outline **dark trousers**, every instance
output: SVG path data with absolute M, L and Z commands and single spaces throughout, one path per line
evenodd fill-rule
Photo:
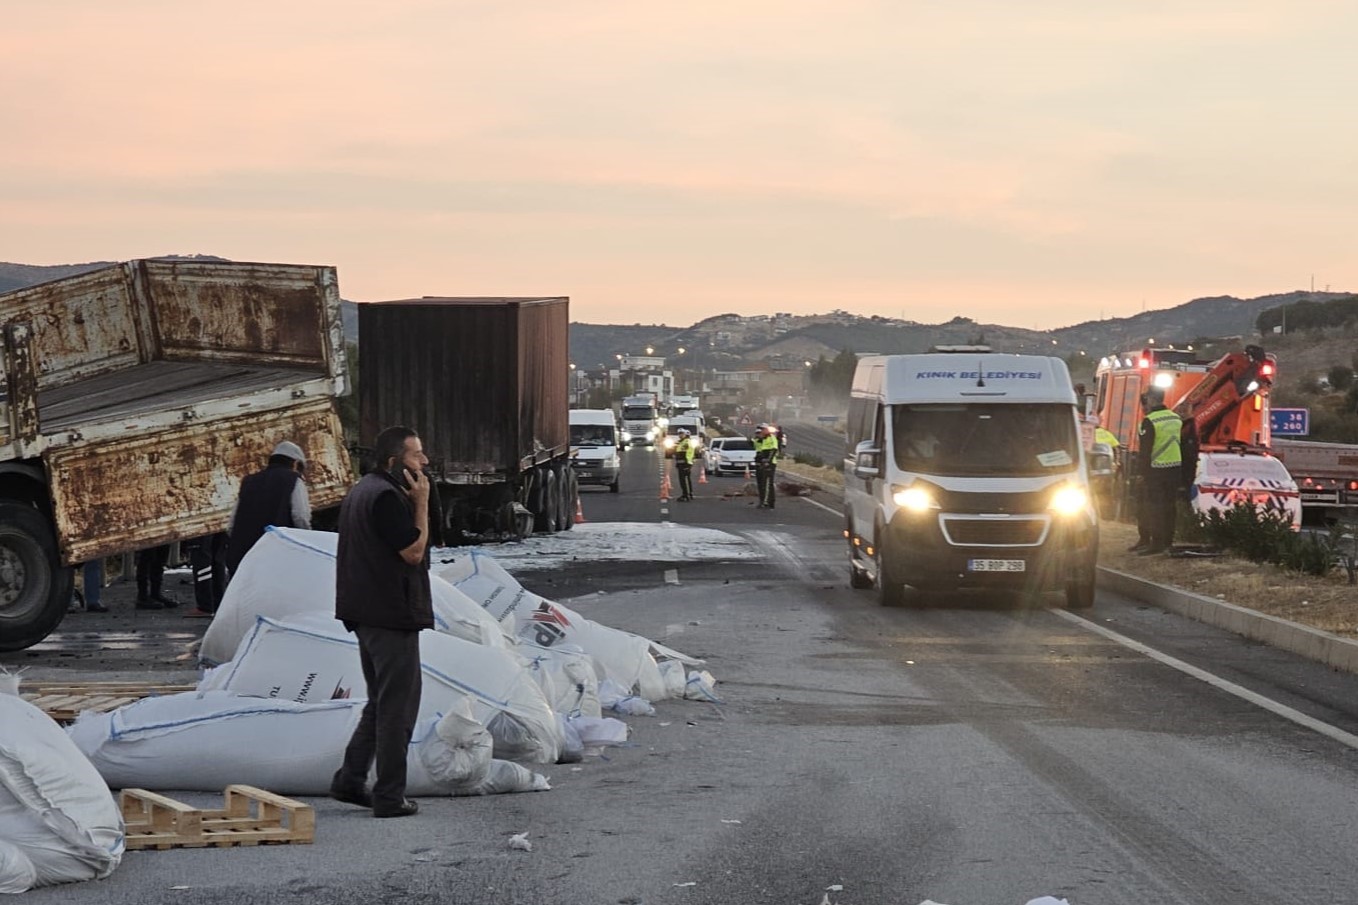
M 159 596 L 162 591 L 163 573 L 167 565 L 170 549 L 169 544 L 138 551 L 136 562 L 136 581 L 139 599 Z
M 676 462 L 676 469 L 681 499 L 692 499 L 693 495 L 692 472 L 692 464 L 685 462 Z
M 774 508 L 775 498 L 775 481 L 776 465 L 772 463 L 756 463 L 756 476 L 760 505 L 769 508 Z
M 1131 501 L 1136 520 L 1138 539 L 1138 544 L 1144 546 L 1150 546 L 1151 540 L 1151 516 L 1147 493 L 1147 479 L 1143 476 L 1138 476 L 1133 479 L 1131 490 Z
M 1177 467 L 1162 469 L 1153 469 L 1146 481 L 1143 506 L 1147 514 L 1146 520 L 1149 533 L 1149 544 L 1153 549 L 1166 548 L 1173 544 L 1177 515 L 1176 503 L 1179 491 L 1181 470 Z
M 192 543 L 189 560 L 194 579 L 195 606 L 203 612 L 216 613 L 223 595 L 227 581 L 225 559 L 228 536 L 223 532 L 195 539 Z
M 364 788 L 370 768 L 375 760 L 377 777 L 372 789 L 374 809 L 398 807 L 405 799 L 408 749 L 420 705 L 422 678 L 420 663 L 419 632 L 363 626 L 354 628 L 359 644 L 362 670 L 368 693 L 368 701 L 345 751 L 343 764 L 333 777 L 332 785 L 340 789 L 355 790 Z

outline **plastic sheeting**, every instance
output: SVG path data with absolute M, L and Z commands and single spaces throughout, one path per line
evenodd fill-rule
M 0 892 L 22 892 L 32 887 L 97 879 L 108 876 L 120 863 L 125 845 L 122 815 L 103 779 L 65 732 L 42 711 L 17 697 L 0 694 L 0 841 Z
M 321 614 L 333 618 L 335 598 L 337 533 L 271 527 L 247 554 L 227 588 L 220 607 L 206 631 L 200 651 L 200 660 L 210 667 L 227 661 L 260 615 L 288 621 L 302 615 Z M 436 576 L 430 576 L 436 631 L 491 647 L 506 647 L 508 642 L 503 632 L 479 605 Z
M 437 632 L 421 632 L 420 641 L 423 682 L 419 720 L 447 712 L 464 695 L 472 698 L 475 717 L 493 732 L 497 756 L 543 763 L 556 762 L 562 741 L 556 717 L 541 690 L 517 655 L 505 649 L 490 648 Z M 223 690 L 238 694 L 302 703 L 367 697 L 356 638 L 331 619 L 314 616 L 288 623 L 260 616 L 254 628 L 245 636 L 231 661 L 209 672 L 199 684 L 199 690 Z
M 70 737 L 111 788 L 217 791 L 234 782 L 255 785 L 285 795 L 325 795 L 366 702 L 353 700 L 308 704 L 237 696 L 225 691 L 210 691 L 148 698 L 110 713 L 84 713 L 70 730 Z M 464 697 L 446 714 L 418 722 L 409 750 L 407 786 L 408 796 L 474 795 L 550 788 L 545 778 L 516 764 L 492 760 L 488 731 L 471 716 L 471 699 Z
M 560 604 L 548 600 L 523 588 L 492 556 L 478 549 L 473 549 L 438 567 L 435 573 L 483 607 L 506 630 L 522 641 L 550 649 L 561 644 L 571 644 L 591 655 L 599 662 L 607 676 L 626 688 L 637 688 L 642 697 L 655 701 L 667 697 L 666 684 L 650 651 L 652 644 L 649 639 L 597 623 Z

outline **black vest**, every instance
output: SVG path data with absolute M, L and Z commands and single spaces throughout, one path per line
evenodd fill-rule
M 363 477 L 345 497 L 340 509 L 336 578 L 336 618 L 349 624 L 400 630 L 416 631 L 434 627 L 427 555 L 418 565 L 410 565 L 377 534 L 374 515 L 377 498 L 386 493 L 396 494 L 414 517 L 413 506 L 406 495 L 387 477 L 378 471 Z
M 242 481 L 239 499 L 227 549 L 226 564 L 231 571 L 236 571 L 244 557 L 270 526 L 294 527 L 291 504 L 293 492 L 301 477 L 298 473 L 284 466 L 271 466 L 247 477 Z

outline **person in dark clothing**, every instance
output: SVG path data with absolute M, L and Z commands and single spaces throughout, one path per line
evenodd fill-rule
M 215 614 L 223 597 L 227 578 L 225 559 L 229 538 L 223 531 L 188 542 L 189 560 L 193 576 L 195 608 L 185 613 L 185 617 L 202 617 L 209 618 Z
M 1154 386 L 1145 391 L 1146 414 L 1139 428 L 1139 450 L 1138 465 L 1144 487 L 1142 504 L 1148 533 L 1148 546 L 1138 551 L 1138 555 L 1151 555 L 1167 552 L 1171 549 L 1175 532 L 1176 504 L 1182 485 L 1181 418 L 1166 407 L 1164 390 Z
M 416 814 L 419 806 L 405 797 L 408 747 L 417 715 L 422 687 L 419 632 L 434 626 L 428 560 L 430 483 L 423 470 L 428 463 L 419 436 L 409 427 L 390 427 L 380 433 L 373 444 L 378 468 L 362 477 L 341 503 L 336 569 L 336 616 L 357 638 L 368 700 L 331 784 L 330 795 L 337 800 L 371 808 L 375 817 L 400 817 Z M 369 793 L 365 781 L 375 760 L 377 777 Z
M 169 544 L 140 550 L 136 559 L 136 572 L 137 596 L 135 604 L 136 609 L 151 610 L 167 609 L 179 606 L 178 600 L 162 591 L 163 574 L 168 562 L 170 548 Z
M 266 468 L 247 477 L 242 482 L 240 492 L 231 522 L 225 560 L 228 570 L 234 575 L 245 556 L 270 526 L 304 528 L 310 528 L 311 510 L 304 477 L 306 462 L 305 454 L 297 444 L 286 440 L 277 444 L 268 461 Z

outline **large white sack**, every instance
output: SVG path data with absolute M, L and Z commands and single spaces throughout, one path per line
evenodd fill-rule
M 435 573 L 482 606 L 504 627 L 513 619 L 512 633 L 524 642 L 548 648 L 564 643 L 572 644 L 593 656 L 609 678 L 628 688 L 638 687 L 642 696 L 652 700 L 665 698 L 666 687 L 650 652 L 651 642 L 643 637 L 599 624 L 562 605 L 550 601 L 525 589 L 490 555 L 479 549 L 471 549 L 442 564 Z
M 493 733 L 497 756 L 553 764 L 559 755 L 562 739 L 552 708 L 516 653 L 505 649 L 487 647 L 436 631 L 419 633 L 423 678 L 419 720 L 445 713 L 464 695 L 472 696 L 474 716 Z M 217 690 L 304 703 L 350 697 L 367 698 L 356 637 L 331 618 L 314 616 L 287 623 L 260 616 L 229 662 L 209 672 L 199 684 L 199 690 Z
M 285 795 L 325 795 L 366 702 L 350 700 L 311 704 L 237 696 L 212 690 L 148 698 L 110 713 L 86 712 L 69 731 L 73 741 L 88 757 L 111 788 L 217 791 L 232 783 L 254 785 Z M 489 734 L 471 715 L 471 699 L 464 698 L 446 715 L 418 723 L 412 738 L 407 765 L 407 796 L 475 795 L 520 789 L 490 783 L 493 762 Z M 530 773 L 532 789 L 547 788 L 545 778 Z
M 531 669 L 548 675 L 555 695 L 548 701 L 557 713 L 566 717 L 582 716 L 598 718 L 601 714 L 598 690 L 599 680 L 593 658 L 571 645 L 561 645 L 551 648 L 545 648 L 520 642 L 516 648 L 519 655 L 529 662 Z
M 42 711 L 18 697 L 0 694 L 0 837 L 20 853 L 0 852 L 0 864 L 6 865 L 0 876 L 0 886 L 13 889 L 26 882 L 30 887 L 98 879 L 108 876 L 120 863 L 124 849 L 124 828 L 120 809 L 97 771 L 57 724 Z
M 218 610 L 207 629 L 200 650 L 200 661 L 209 666 L 226 662 L 260 615 L 287 621 L 301 615 L 324 614 L 333 617 L 335 602 L 337 533 L 271 526 L 252 548 L 231 579 Z M 431 576 L 435 630 L 486 645 L 504 647 L 507 642 L 500 628 L 479 605 L 448 584 Z
M 31 860 L 15 845 L 0 838 L 0 894 L 17 894 L 27 891 L 37 885 L 37 871 Z

